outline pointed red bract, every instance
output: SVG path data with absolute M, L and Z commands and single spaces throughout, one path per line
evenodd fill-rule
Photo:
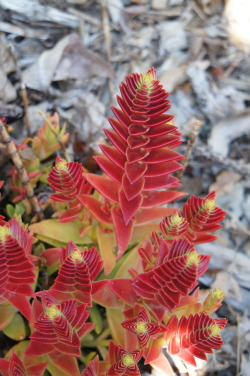
M 50 196 L 55 201 L 68 203 L 68 209 L 67 209 L 59 214 L 59 220 L 62 222 L 68 222 L 80 217 L 83 209 L 82 203 L 78 200 L 77 196 L 79 193 L 84 194 L 88 194 L 92 191 L 92 186 L 86 180 L 83 175 L 84 170 L 82 164 L 75 162 L 70 162 L 66 163 L 63 159 L 57 156 L 55 168 L 54 166 L 49 173 L 48 180 L 52 189 L 60 193 L 56 193 Z
M 224 219 L 226 213 L 221 209 L 215 206 L 215 192 L 213 191 L 207 195 L 204 199 L 198 197 L 192 196 L 184 205 L 183 209 L 183 213 L 185 218 L 189 224 L 189 231 L 185 235 L 194 243 L 200 243 L 213 241 L 217 238 L 212 235 L 206 233 L 208 232 L 212 232 L 222 227 L 218 223 Z
M 142 273 L 137 276 L 132 283 L 132 285 L 138 295 L 145 299 L 151 306 L 158 319 L 162 319 L 163 308 L 159 314 L 157 306 L 167 309 L 171 311 L 176 307 L 179 302 L 181 297 L 186 295 L 196 286 L 198 277 L 206 271 L 210 256 L 206 256 L 197 254 L 193 246 L 188 241 L 180 239 L 174 242 L 170 249 L 166 248 L 166 253 L 162 257 L 162 262 L 160 265 L 153 268 L 148 272 Z

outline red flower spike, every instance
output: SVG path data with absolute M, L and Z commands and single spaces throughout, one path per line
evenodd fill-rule
M 11 361 L 8 361 L 4 359 L 0 359 L 0 371 L 3 375 L 4 376 L 34 376 L 34 375 L 38 376 L 42 376 L 46 368 L 47 364 L 47 363 L 38 364 L 34 366 L 25 366 L 23 363 L 15 353 L 12 353 L 10 360 Z
M 195 366 L 197 365 L 194 357 L 206 360 L 206 353 L 212 353 L 212 350 L 221 348 L 223 342 L 219 334 L 221 330 L 225 327 L 227 320 L 225 319 L 213 319 L 204 313 L 198 313 L 200 314 L 190 315 L 187 319 L 184 315 L 179 321 L 176 316 L 171 317 L 166 327 L 165 338 L 167 341 L 168 352 L 173 355 L 177 355 L 182 359 Z
M 59 300 L 76 299 L 83 303 L 91 306 L 92 281 L 98 276 L 102 268 L 103 263 L 100 259 L 100 255 L 95 248 L 83 251 L 80 251 L 78 247 L 70 240 L 66 248 L 62 248 L 61 259 L 61 266 L 57 276 L 53 285 L 50 289 L 50 293 Z
M 181 155 L 171 150 L 180 143 L 180 135 L 176 127 L 169 123 L 173 117 L 164 113 L 169 107 L 168 95 L 156 79 L 156 69 L 152 68 L 144 75 L 134 73 L 126 77 L 126 82 L 120 85 L 121 97 L 116 97 L 121 109 L 112 108 L 115 118 L 108 119 L 114 131 L 106 130 L 105 132 L 113 146 L 100 145 L 105 155 L 94 158 L 108 176 L 97 179 L 85 177 L 90 181 L 95 180 L 95 188 L 108 199 L 111 199 L 109 191 L 102 187 L 107 186 L 107 179 L 115 183 L 115 191 L 119 188 L 119 193 L 112 202 L 119 203 L 125 225 L 129 225 L 141 208 L 153 208 L 171 202 L 184 194 L 171 191 L 157 192 L 151 192 L 160 188 L 174 188 L 177 179 L 171 181 L 169 175 L 183 167 L 175 161 L 183 159 Z M 151 191 L 148 195 L 144 194 L 145 190 Z M 153 180 L 157 182 L 159 176 L 159 183 L 153 183 Z M 117 183 L 122 185 L 120 188 Z
M 31 255 L 30 255 L 32 243 L 32 237 L 25 228 L 20 226 L 16 219 L 12 219 L 12 220 L 0 227 L 0 254 L 1 258 L 0 271 L 0 295 L 2 301 L 7 300 L 13 305 L 29 320 L 31 317 L 31 310 L 29 302 L 26 296 L 35 296 L 31 286 L 35 281 L 36 277 L 34 271 L 34 266 L 32 262 L 37 258 Z
M 11 233 L 11 234 L 26 251 L 30 255 L 32 251 L 33 237 L 32 233 L 30 233 L 25 227 L 20 225 L 16 218 L 12 218 L 7 224 L 6 226 L 10 229 Z
M 137 366 L 138 362 L 142 356 L 142 350 L 136 350 L 129 353 L 124 349 L 120 346 L 115 345 L 113 341 L 110 341 L 109 350 L 109 354 L 111 366 L 107 372 L 107 376 L 133 376 L 140 375 L 140 372 Z
M 91 185 L 87 182 L 83 175 L 84 170 L 82 164 L 75 162 L 71 162 L 67 163 L 61 158 L 57 155 L 56 163 L 55 167 L 49 172 L 48 181 L 50 185 L 55 191 L 59 192 L 50 196 L 55 201 L 67 203 L 70 207 L 60 214 L 60 222 L 67 222 L 72 221 L 77 218 L 78 218 L 82 211 L 82 204 L 77 198 L 78 193 L 85 194 L 89 194 L 92 189 Z
M 222 221 L 226 213 L 221 209 L 214 205 L 215 197 L 215 192 L 213 191 L 207 195 L 204 199 L 198 197 L 192 196 L 184 206 L 183 209 L 183 213 L 185 218 L 189 224 L 189 232 L 186 233 L 186 235 L 192 242 L 199 243 L 206 242 L 214 240 L 214 236 L 205 233 L 210 232 L 217 230 L 222 226 L 217 223 Z
M 90 313 L 86 311 L 86 305 L 84 304 L 78 305 L 76 300 L 71 300 L 63 302 L 59 304 L 57 302 L 48 292 L 44 291 L 42 298 L 42 304 L 43 310 L 34 323 L 35 331 L 30 335 L 31 343 L 26 351 L 27 355 L 35 356 L 51 352 L 54 350 L 67 354 L 75 356 L 80 356 L 80 347 L 81 345 L 80 338 L 93 329 L 94 324 L 89 323 L 85 323 Z M 38 306 L 35 311 L 38 312 L 37 308 L 41 309 Z
M 160 228 L 162 233 L 166 239 L 169 239 L 176 238 L 185 234 L 188 230 L 189 225 L 185 218 L 181 217 L 177 211 L 174 216 L 168 217 L 165 218 L 160 224 Z
M 197 284 L 197 280 L 206 270 L 211 256 L 198 255 L 191 244 L 185 240 L 180 239 L 174 242 L 168 253 L 164 258 L 162 264 L 156 267 L 152 268 L 149 272 L 141 273 L 133 280 L 132 285 L 138 295 L 150 303 L 150 307 L 156 305 L 153 309 L 154 313 L 158 315 L 157 310 L 159 305 L 171 311 L 177 306 L 182 296 L 186 296 Z M 159 320 L 161 318 L 157 316 Z
M 136 334 L 139 341 L 141 347 L 145 347 L 149 341 L 150 337 L 155 335 L 161 331 L 161 328 L 156 324 L 152 322 L 151 321 L 149 317 L 147 312 L 144 307 L 141 307 L 141 308 L 138 313 L 137 317 L 124 321 L 121 325 L 126 329 L 131 332 Z

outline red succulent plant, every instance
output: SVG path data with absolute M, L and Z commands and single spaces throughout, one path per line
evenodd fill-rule
M 167 348 L 169 353 L 173 355 L 177 355 L 182 359 L 195 366 L 196 364 L 195 357 L 206 360 L 206 353 L 212 353 L 212 349 L 219 349 L 224 344 L 220 336 L 220 331 L 225 327 L 227 320 L 225 319 L 213 319 L 205 313 L 198 313 L 187 317 L 183 315 L 179 321 L 177 316 L 173 316 L 168 323 L 166 329 L 165 337 L 167 341 Z
M 0 371 L 3 376 L 41 376 L 43 375 L 47 365 L 47 363 L 44 363 L 33 365 L 26 364 L 26 367 L 24 364 L 15 353 L 12 353 L 10 360 L 11 361 L 8 361 L 4 359 L 0 359 Z
M 78 200 L 77 195 L 81 193 L 89 194 L 92 189 L 91 185 L 87 182 L 83 175 L 84 170 L 82 164 L 75 162 L 68 162 L 68 163 L 58 156 L 57 156 L 56 160 L 56 164 L 54 168 L 49 172 L 48 181 L 50 185 L 57 193 L 51 195 L 51 197 L 54 201 L 68 203 L 68 208 L 62 212 L 58 213 L 60 222 L 68 222 L 80 217 L 82 214 L 83 207 L 80 201 Z
M 180 134 L 175 126 L 171 123 L 173 116 L 164 113 L 171 107 L 167 98 L 168 94 L 156 78 L 154 67 L 144 75 L 134 73 L 126 77 L 126 83 L 122 83 L 120 87 L 121 95 L 116 98 L 121 109 L 112 107 L 115 118 L 108 118 L 113 130 L 105 130 L 106 135 L 114 146 L 99 145 L 105 155 L 95 157 L 96 161 L 108 177 L 85 174 L 86 179 L 92 184 L 94 188 L 113 204 L 110 209 L 113 222 L 115 227 L 119 249 L 118 257 L 122 255 L 126 249 L 131 236 L 133 224 L 139 224 L 143 217 L 159 218 L 163 215 L 163 211 L 159 211 L 158 207 L 182 197 L 184 193 L 172 190 L 179 185 L 178 180 L 170 175 L 183 167 L 177 161 L 184 158 L 172 149 L 181 143 Z M 93 198 L 81 194 L 81 201 L 91 210 L 93 205 Z M 93 215 L 97 214 L 93 210 Z
M 135 350 L 131 352 L 127 352 L 125 349 L 120 346 L 115 345 L 114 341 L 110 341 L 109 350 L 109 358 L 111 366 L 107 372 L 107 376 L 132 376 L 141 375 L 137 365 L 138 362 L 142 356 L 142 350 Z
M 26 352 L 27 355 L 39 355 L 48 353 L 54 350 L 67 354 L 75 356 L 80 356 L 80 339 L 86 334 L 93 329 L 94 324 L 90 323 L 85 323 L 90 313 L 86 311 L 86 305 L 84 304 L 78 305 L 77 300 L 69 300 L 64 302 L 58 303 L 48 292 L 44 291 L 42 298 L 42 305 L 36 299 L 34 302 L 34 325 L 35 331 L 30 335 L 31 343 Z M 42 344 L 46 346 L 41 346 Z
M 210 258 L 210 256 L 201 255 L 196 252 L 192 244 L 185 240 L 180 239 L 175 241 L 174 242 L 169 249 L 167 246 L 167 252 L 160 265 L 153 268 L 150 271 L 138 274 L 134 279 L 132 283 L 133 288 L 140 297 L 144 298 L 156 315 L 161 321 L 166 309 L 172 311 L 178 304 L 182 296 L 185 296 L 192 291 L 197 284 L 197 279 L 206 271 Z
M 137 313 L 136 317 L 134 317 L 130 319 L 123 322 L 122 321 L 122 326 L 129 331 L 136 334 L 138 340 L 141 347 L 145 347 L 150 339 L 151 336 L 155 336 L 157 334 L 162 331 L 162 329 L 159 325 L 154 322 L 152 322 L 146 310 L 143 306 L 140 306 L 136 313 Z
M 100 260 L 100 256 L 95 248 L 87 250 L 81 251 L 79 249 L 73 242 L 69 242 L 66 248 L 62 248 L 61 255 L 61 266 L 53 285 L 50 289 L 50 293 L 59 301 L 69 299 L 76 299 L 80 302 L 85 303 L 90 306 L 92 302 L 91 298 L 92 288 L 92 282 L 99 274 L 102 268 L 102 261 Z
M 176 355 L 184 361 L 196 365 L 195 358 L 206 359 L 206 355 L 224 344 L 219 334 L 226 324 L 226 319 L 214 319 L 209 316 L 221 305 L 223 294 L 218 288 L 210 293 L 202 304 L 199 300 L 198 278 L 207 270 L 210 256 L 197 253 L 195 244 L 214 240 L 215 236 L 209 234 L 221 227 L 219 223 L 226 213 L 214 205 L 215 193 L 211 192 L 205 199 L 192 196 L 181 210 L 164 206 L 186 194 L 173 189 L 179 186 L 178 179 L 170 175 L 183 167 L 177 162 L 184 158 L 173 149 L 181 143 L 180 134 L 172 122 L 172 116 L 165 113 L 170 107 L 166 92 L 156 78 L 156 71 L 152 68 L 144 75 L 135 73 L 128 75 L 120 87 L 121 96 L 116 97 L 120 108 L 112 108 L 115 117 L 109 119 L 112 130 L 104 130 L 112 145 L 100 145 L 104 155 L 99 155 L 94 158 L 105 174 L 97 175 L 87 172 L 80 163 L 63 161 L 58 155 L 55 167 L 49 172 L 48 181 L 55 192 L 51 197 L 55 202 L 59 224 L 54 220 L 46 220 L 30 226 L 37 231 L 39 240 L 44 240 L 56 248 L 45 249 L 41 243 L 35 249 L 37 257 L 32 255 L 33 235 L 15 219 L 5 222 L 0 215 L 0 314 L 4 313 L 1 324 L 7 334 L 13 330 L 18 320 L 23 320 L 17 309 L 28 320 L 31 333 L 30 338 L 17 354 L 14 348 L 10 360 L 0 359 L 0 370 L 4 376 L 39 376 L 46 367 L 52 375 L 79 376 L 79 363 L 87 364 L 80 376 L 137 376 L 141 374 L 137 364 L 142 357 L 153 366 L 168 373 L 171 367 L 162 352 L 162 347 L 166 347 L 170 355 Z M 45 159 L 58 148 L 57 138 L 46 119 L 48 125 L 43 127 L 41 140 L 36 139 L 33 147 Z M 49 289 L 41 291 L 41 276 L 38 266 L 49 275 L 48 283 Z M 55 116 L 56 135 L 60 135 L 60 127 Z M 89 348 L 96 348 L 99 354 L 90 353 Z M 38 273 L 37 292 L 33 291 Z M 82 344 L 89 349 L 81 353 Z M 62 129 L 63 144 L 67 139 Z M 48 139 L 48 146 L 39 141 Z M 34 359 L 34 363 L 28 364 L 28 359 Z M 101 316 L 106 308 L 106 318 Z M 12 317 L 8 319 L 9 307 Z M 70 232 L 63 234 L 65 228 Z
M 1 257 L 0 272 L 0 301 L 8 301 L 21 311 L 21 312 L 28 320 L 31 319 L 31 311 L 29 302 L 26 296 L 34 297 L 34 292 L 31 286 L 36 280 L 36 276 L 34 272 L 35 267 L 33 263 L 37 258 L 31 255 L 32 247 L 32 240 L 33 238 L 31 234 L 13 218 L 13 219 L 0 226 L 0 253 Z

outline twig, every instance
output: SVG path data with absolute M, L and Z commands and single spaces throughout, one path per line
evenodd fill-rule
M 26 190 L 26 196 L 30 202 L 32 207 L 38 218 L 40 221 L 43 217 L 43 213 L 38 201 L 37 197 L 35 195 L 27 173 L 24 167 L 21 159 L 17 149 L 8 132 L 5 126 L 0 119 L 0 136 L 2 143 L 6 145 L 8 155 L 11 159 L 16 168 L 18 174 L 20 178 L 22 184 Z
M 70 162 L 71 160 L 68 154 L 64 144 L 63 143 L 56 133 L 50 120 L 42 111 L 39 111 L 39 113 L 43 118 L 45 122 L 49 127 L 51 131 L 54 135 L 61 148 L 65 158 L 67 162 Z
M 191 126 L 191 134 L 189 138 L 185 155 L 185 159 L 181 162 L 183 165 L 183 169 L 178 171 L 178 172 L 176 175 L 176 176 L 180 180 L 183 175 L 185 171 L 188 164 L 189 160 L 191 156 L 192 151 L 194 147 L 195 141 L 202 125 L 203 125 L 202 121 L 195 119 L 192 125 Z
M 203 145 L 197 145 L 195 148 L 195 155 L 197 156 L 201 156 L 216 162 L 220 163 L 224 166 L 233 170 L 241 174 L 242 175 L 250 176 L 250 165 L 249 163 L 245 163 L 243 159 L 238 160 L 234 160 L 227 157 L 223 157 L 219 155 L 212 154 L 210 150 L 207 146 Z
M 20 82 L 21 90 L 21 94 L 24 110 L 24 122 L 27 129 L 27 133 L 29 137 L 31 134 L 31 125 L 28 113 L 28 107 L 29 105 L 28 96 L 25 83 L 24 82 L 22 77 L 22 73 L 18 66 L 17 61 L 16 55 L 15 54 L 14 47 L 13 45 L 9 45 L 9 50 L 12 56 L 15 63 L 16 71 Z
M 72 14 L 80 18 L 89 23 L 93 24 L 95 26 L 100 27 L 100 21 L 96 17 L 92 17 L 92 16 L 88 14 L 73 8 L 69 7 L 67 10 L 67 12 Z
M 108 11 L 106 5 L 106 1 L 104 0 L 102 0 L 101 4 L 102 6 L 102 13 L 103 31 L 105 40 L 106 52 L 107 58 L 110 63 L 112 58 L 111 53 L 111 44 L 112 46 L 111 39 L 110 24 L 109 20 L 109 16 Z M 115 91 L 111 79 L 108 79 L 109 89 L 112 102 L 114 99 L 114 95 Z
M 236 375 L 238 375 L 240 371 L 241 355 L 241 342 L 240 337 L 241 339 L 240 330 L 240 318 L 238 314 L 237 315 L 237 344 L 236 361 Z

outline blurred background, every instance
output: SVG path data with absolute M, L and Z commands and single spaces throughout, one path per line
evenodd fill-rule
M 70 137 L 68 151 L 72 159 L 83 163 L 93 172 L 96 168 L 90 156 L 99 151 L 97 144 L 104 139 L 102 127 L 110 127 L 106 117 L 111 115 L 110 105 L 115 105 L 120 83 L 127 74 L 134 72 L 144 73 L 153 66 L 170 97 L 172 106 L 169 112 L 175 116 L 175 123 L 183 134 L 183 142 L 178 151 L 185 154 L 188 147 L 190 155 L 185 173 L 181 178 L 184 191 L 204 197 L 211 190 L 217 190 L 216 204 L 228 212 L 222 228 L 218 232 L 218 242 L 199 246 L 199 251 L 213 255 L 209 270 L 200 280 L 204 295 L 217 286 L 225 291 L 225 300 L 217 315 L 229 319 L 228 324 L 222 335 L 226 345 L 205 363 L 200 362 L 197 369 L 176 362 L 175 370 L 177 375 L 200 376 L 250 376 L 250 370 L 250 246 L 249 233 L 250 211 L 250 151 L 250 0 L 242 0 L 39 0 L 0 0 L 0 118 L 5 117 L 13 129 L 12 136 L 18 144 L 26 137 L 35 133 L 44 121 L 39 112 L 58 112 L 61 123 L 66 122 Z M 0 144 L 0 166 L 2 179 L 7 173 L 4 146 Z

